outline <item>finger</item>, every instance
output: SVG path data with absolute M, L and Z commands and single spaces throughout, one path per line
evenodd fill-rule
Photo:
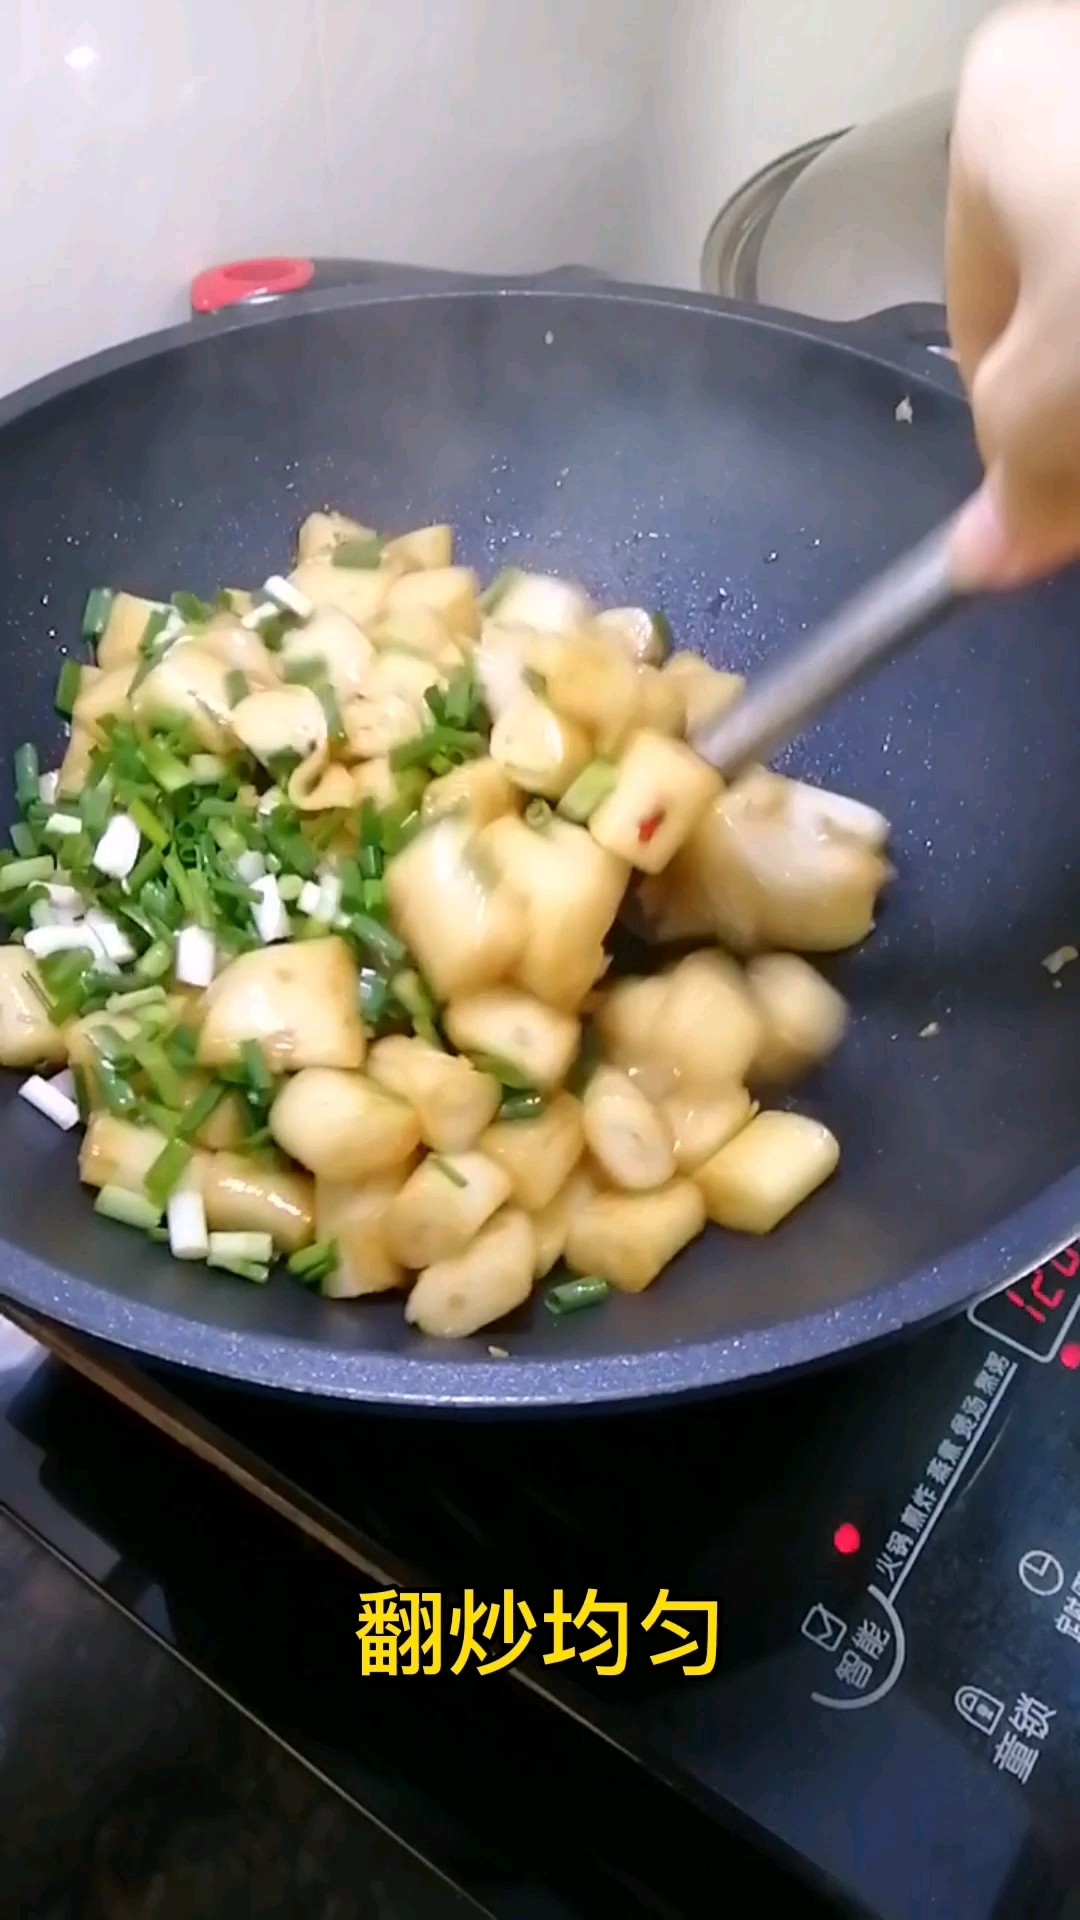
M 946 216 L 946 291 L 949 334 L 962 379 L 969 394 L 982 361 L 1007 326 L 1015 308 L 1019 284 L 1015 254 L 980 172 L 974 172 L 954 141 Z M 983 448 L 984 463 L 992 455 Z

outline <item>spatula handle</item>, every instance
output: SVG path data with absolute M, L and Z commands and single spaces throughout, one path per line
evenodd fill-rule
M 728 778 L 751 763 L 769 759 L 814 720 L 821 711 L 858 680 L 886 663 L 919 637 L 929 625 L 944 618 L 962 599 L 953 578 L 947 529 L 940 528 L 896 562 L 833 617 L 750 684 L 744 694 L 716 720 L 703 726 L 691 741 L 698 753 Z

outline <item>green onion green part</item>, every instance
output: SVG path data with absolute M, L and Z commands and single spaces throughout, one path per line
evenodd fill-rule
M 607 1298 L 610 1291 L 609 1283 L 600 1276 L 588 1276 L 569 1280 L 554 1287 L 547 1294 L 545 1304 L 550 1312 L 557 1316 L 568 1314 L 601 1304 Z
M 81 627 L 82 637 L 88 641 L 98 641 L 106 628 L 115 596 L 113 590 L 107 587 L 95 587 L 89 592 L 84 608 Z
M 148 1231 L 158 1226 L 162 1216 L 162 1210 L 147 1197 L 116 1186 L 107 1185 L 100 1189 L 94 1204 L 97 1213 L 120 1223 Z
M 82 668 L 79 663 L 71 658 L 63 662 L 58 676 L 54 698 L 54 703 L 58 712 L 66 718 L 70 718 L 80 690 Z
M 183 1177 L 192 1157 L 192 1149 L 187 1143 L 178 1139 L 169 1141 L 148 1170 L 144 1182 L 146 1193 L 152 1204 L 162 1210 Z
M 307 1284 L 319 1284 L 336 1271 L 339 1261 L 337 1244 L 332 1238 L 304 1248 L 293 1254 L 287 1261 L 287 1270 L 291 1275 Z
M 333 566 L 345 568 L 372 569 L 378 566 L 385 542 L 376 535 L 369 538 L 353 538 L 339 541 L 332 551 L 331 558 Z
M 613 764 L 605 760 L 598 759 L 591 762 L 571 785 L 557 805 L 560 816 L 579 824 L 584 824 L 614 789 L 617 779 L 617 770 Z
M 515 1122 L 535 1119 L 543 1112 L 545 1104 L 543 1096 L 538 1093 L 518 1090 L 509 1090 L 504 1096 L 500 1104 L 497 1116 L 498 1120 Z

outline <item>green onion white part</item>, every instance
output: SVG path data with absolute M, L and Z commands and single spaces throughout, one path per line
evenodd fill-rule
M 59 770 L 53 770 L 40 775 L 38 785 L 40 799 L 42 803 L 51 807 L 55 804 L 59 785 Z
M 45 823 L 43 831 L 48 837 L 73 837 L 82 833 L 82 820 L 76 815 L 55 812 L 51 814 Z
M 112 917 L 92 909 L 86 915 L 83 924 L 85 930 L 93 936 L 106 960 L 113 966 L 120 967 L 128 964 L 136 958 L 136 949 Z
M 181 1187 L 169 1198 L 166 1215 L 170 1248 L 174 1258 L 204 1261 L 211 1250 L 204 1203 L 201 1194 L 194 1190 Z
M 93 851 L 92 864 L 105 876 L 120 880 L 126 879 L 138 861 L 141 844 L 141 836 L 138 826 L 129 814 L 121 813 L 112 817 Z
M 69 1131 L 78 1124 L 80 1117 L 79 1109 L 73 1094 L 75 1085 L 73 1076 L 67 1070 L 50 1081 L 36 1075 L 30 1076 L 18 1089 L 19 1097 L 50 1120 L 63 1131 Z
M 272 576 L 264 582 L 263 593 L 274 605 L 275 611 L 282 611 L 293 615 L 300 621 L 308 621 L 314 613 L 314 605 L 304 593 L 289 581 L 280 576 Z
M 199 988 L 207 988 L 213 983 L 216 967 L 216 946 L 212 935 L 205 929 L 198 926 L 187 926 L 181 930 L 176 942 L 175 957 L 175 972 L 177 981 L 181 984 Z
M 38 960 L 65 951 L 86 950 L 102 958 L 106 957 L 99 938 L 84 924 L 77 925 L 59 925 L 32 927 L 24 936 L 24 947 Z
M 280 893 L 275 875 L 266 874 L 252 883 L 252 892 L 258 897 L 252 910 L 255 926 L 262 944 L 266 945 L 289 939 L 291 932 L 288 915 Z

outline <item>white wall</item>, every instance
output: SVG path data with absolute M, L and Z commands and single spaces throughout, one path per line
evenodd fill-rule
M 0 0 L 0 178 L 8 183 L 4 237 L 7 297 L 0 309 L 0 387 L 9 389 L 84 352 L 185 316 L 187 283 L 198 270 L 216 262 L 277 252 L 342 254 L 515 271 L 587 259 L 618 273 L 636 266 L 642 100 L 663 31 L 658 0 L 312 0 Z
M 389 0 L 0 0 L 0 176 L 7 184 L 4 227 L 6 297 L 0 309 L 0 388 L 10 388 L 94 348 L 184 317 L 187 285 L 197 269 L 222 260 L 275 252 L 341 253 L 513 271 L 580 261 L 628 275 L 696 285 L 701 241 L 722 200 L 756 165 L 797 140 L 942 83 L 983 0 Z

